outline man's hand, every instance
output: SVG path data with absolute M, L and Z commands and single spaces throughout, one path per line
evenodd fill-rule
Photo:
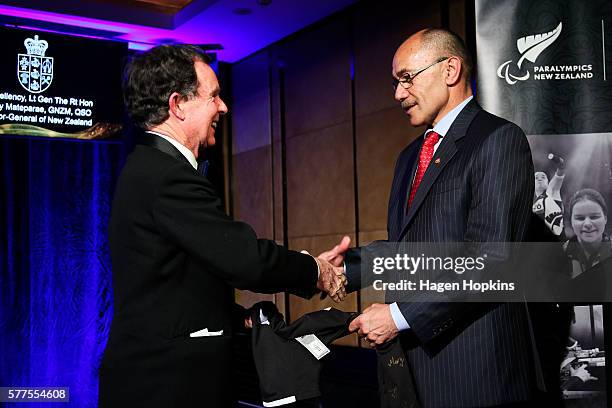
M 317 288 L 322 291 L 328 293 L 331 298 L 336 302 L 342 301 L 346 296 L 346 291 L 345 287 L 347 280 L 345 276 L 343 267 L 338 267 L 333 265 L 326 260 L 321 258 L 315 258 L 316 261 L 319 267 L 320 275 L 317 284 Z
M 369 342 L 370 346 L 380 345 L 396 337 L 399 332 L 395 324 L 391 314 L 390 307 L 388 304 L 373 304 L 364 310 L 363 313 L 353 320 L 349 326 L 349 331 L 353 332 L 357 330 L 359 335 L 364 337 L 365 340 Z
M 333 265 L 337 267 L 342 266 L 344 259 L 344 254 L 349 248 L 351 240 L 349 236 L 344 236 L 338 245 L 327 251 L 320 254 L 320 255 L 317 257 L 329 262 Z

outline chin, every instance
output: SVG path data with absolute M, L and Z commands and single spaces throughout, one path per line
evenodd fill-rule
M 414 113 L 416 114 L 409 115 L 409 119 L 410 123 L 413 127 L 417 127 L 425 125 L 429 125 L 431 122 L 426 119 L 423 114 L 419 114 L 419 112 Z
M 582 236 L 582 242 L 589 244 L 600 242 L 601 242 L 602 238 L 601 234 L 600 236 L 594 237 L 586 237 Z
M 410 120 L 410 124 L 414 127 L 417 127 L 422 126 L 427 124 L 426 121 L 422 120 L 423 119 L 413 118 L 411 116 Z
M 419 125 L 415 123 L 421 122 L 419 121 L 418 115 L 407 113 L 409 121 L 412 126 L 417 126 Z

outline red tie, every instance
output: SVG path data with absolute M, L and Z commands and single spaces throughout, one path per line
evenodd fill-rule
M 408 208 L 410 207 L 415 197 L 416 193 L 425 173 L 427 168 L 431 161 L 434 153 L 434 147 L 440 138 L 439 134 L 433 131 L 431 131 L 426 137 L 420 152 L 419 161 L 416 174 L 411 188 L 408 203 Z

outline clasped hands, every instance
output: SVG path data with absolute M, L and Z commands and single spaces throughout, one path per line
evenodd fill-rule
M 347 280 L 344 272 L 343 261 L 344 257 L 343 254 L 348 250 L 350 243 L 350 238 L 345 236 L 340 243 L 329 251 L 324 252 L 315 258 L 319 269 L 319 278 L 317 282 L 317 289 L 328 294 L 335 302 L 341 302 L 346 296 L 346 288 Z
M 399 331 L 392 317 L 389 304 L 373 304 L 367 308 L 356 318 L 349 324 L 349 331 L 356 332 L 368 342 L 371 347 L 375 347 L 393 339 L 398 335 Z M 344 254 L 349 247 L 350 243 L 350 237 L 344 236 L 340 243 L 330 250 L 321 254 L 316 258 L 321 272 L 319 279 L 318 289 L 328 292 L 333 300 L 338 302 L 344 299 L 346 295 L 345 285 L 347 284 L 343 269 Z M 326 271 L 325 278 L 323 272 L 324 268 Z M 326 290 L 325 288 L 331 288 L 331 291 Z

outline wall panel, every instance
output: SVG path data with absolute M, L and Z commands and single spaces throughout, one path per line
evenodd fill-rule
M 351 152 L 352 148 L 351 124 L 344 123 L 335 126 L 305 134 L 287 140 L 287 178 L 288 234 L 289 238 L 324 235 L 334 233 L 347 233 L 355 231 L 354 206 L 354 190 L 352 181 L 353 163 Z
M 401 151 L 422 132 L 422 128 L 416 129 L 410 126 L 408 119 L 399 106 L 385 109 L 357 117 L 356 121 L 357 131 L 357 166 L 359 197 L 359 231 L 370 231 L 386 229 L 388 202 L 396 159 Z
M 267 52 L 263 51 L 237 63 L 232 66 L 232 105 L 230 111 L 232 121 L 233 141 L 233 155 L 238 153 L 269 145 L 271 140 L 270 99 L 269 64 L 269 57 Z
M 423 28 L 440 26 L 440 4 L 436 2 L 396 2 L 384 4 L 386 2 L 366 2 L 355 10 L 353 28 L 355 64 L 355 97 L 356 117 L 383 109 L 397 106 L 397 102 L 393 100 L 392 83 L 392 60 L 396 49 L 409 35 Z
M 260 238 L 275 239 L 275 231 L 274 186 L 273 182 L 274 170 L 272 141 L 271 94 L 269 53 L 264 51 L 247 58 L 232 66 L 232 87 L 233 95 L 230 110 L 233 137 L 232 142 L 233 151 L 232 162 L 232 180 L 233 214 L 235 219 L 249 223 Z M 246 291 L 236 290 L 236 301 L 246 307 L 263 300 L 275 301 L 280 295 L 264 295 Z M 282 313 L 285 308 L 280 308 Z
M 351 116 L 350 93 L 350 34 L 347 16 L 328 21 L 287 40 L 280 46 L 284 65 L 286 125 L 287 139 L 300 134 L 350 121 Z
M 273 228 L 272 171 L 271 150 L 269 145 L 234 155 L 233 162 L 234 185 L 233 189 L 234 207 L 234 218 L 250 223 L 259 237 L 273 239 Z

